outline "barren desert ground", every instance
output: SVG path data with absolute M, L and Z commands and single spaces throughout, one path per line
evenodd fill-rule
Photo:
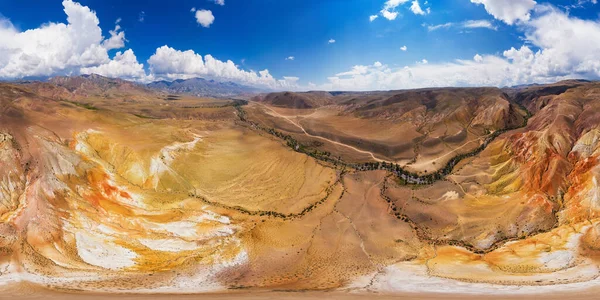
M 219 297 L 231 297 L 321 295 L 340 297 L 399 296 L 409 293 L 433 293 L 427 297 L 453 294 L 526 296 L 535 293 L 584 293 L 594 286 L 599 274 L 596 198 L 596 152 L 600 150 L 596 119 L 599 84 L 575 81 L 558 83 L 563 87 L 553 96 L 543 92 L 554 86 L 525 88 L 512 97 L 495 89 L 447 89 L 410 91 L 422 102 L 402 98 L 406 92 L 376 94 L 377 99 L 389 97 L 385 115 L 366 113 L 355 95 L 351 104 L 326 94 L 320 105 L 306 113 L 279 105 L 296 105 L 291 94 L 277 95 L 277 106 L 267 102 L 271 95 L 251 101 L 183 98 L 167 101 L 162 94 L 118 81 L 100 95 L 81 95 L 64 87 L 68 83 L 102 87 L 110 79 L 97 76 L 73 79 L 59 84 L 2 84 L 2 218 L 3 280 L 9 293 L 26 292 L 24 286 L 55 295 L 60 291 L 95 293 L 195 294 L 216 292 Z M 310 117 L 328 122 L 337 110 L 337 118 L 357 118 L 360 111 L 362 123 L 393 122 L 388 119 L 413 121 L 411 129 L 428 137 L 415 139 L 413 165 L 427 158 L 421 152 L 433 133 L 446 131 L 438 139 L 456 147 L 436 150 L 443 163 L 422 173 L 391 158 L 396 154 L 371 146 L 398 133 L 386 130 L 369 137 L 367 125 L 355 127 L 362 143 L 343 138 L 349 134 L 326 126 L 311 134 L 305 127 Z M 448 130 L 464 126 L 457 131 L 479 132 L 479 147 L 471 148 L 468 136 L 449 141 Z M 438 97 L 471 99 L 452 108 L 437 108 Z M 150 102 L 162 108 L 139 116 L 139 108 Z M 115 105 L 109 101 L 122 98 L 139 99 Z M 364 152 L 380 155 L 389 160 L 364 157 Z M 421 119 L 443 120 L 423 127 Z M 500 105 L 473 105 L 487 100 Z

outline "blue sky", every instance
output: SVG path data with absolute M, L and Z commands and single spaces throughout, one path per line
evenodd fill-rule
M 142 81 L 196 77 L 206 77 L 280 89 L 386 89 L 446 85 L 505 85 L 559 80 L 566 78 L 597 78 L 600 73 L 600 58 L 589 53 L 577 54 L 576 46 L 590 46 L 587 40 L 600 39 L 599 6 L 592 0 L 536 2 L 532 0 L 449 0 L 445 1 L 403 0 L 225 0 L 220 3 L 216 0 L 130 1 L 104 0 L 57 1 L 39 0 L 1 0 L 0 5 L 0 56 L 0 78 L 11 79 L 34 76 L 73 75 L 92 72 L 110 76 Z M 566 29 L 557 33 L 551 19 L 562 18 Z M 572 50 L 552 43 L 558 34 L 559 40 L 571 41 Z M 46 36 L 64 42 L 49 47 L 42 42 Z M 214 19 L 202 20 L 196 15 L 203 10 L 208 10 Z M 83 20 L 78 24 L 67 21 L 67 11 Z M 116 35 L 113 46 L 106 46 L 112 29 Z M 217 63 L 208 66 L 206 55 L 212 56 Z M 168 46 L 159 58 L 157 48 Z M 94 16 L 99 22 L 100 33 L 94 26 Z M 524 57 L 532 56 L 531 61 L 514 56 Z M 64 24 L 67 29 L 51 25 Z M 513 47 L 516 53 L 506 54 Z M 268 69 L 268 74 L 257 73 Z M 24 36 L 28 30 L 36 31 Z

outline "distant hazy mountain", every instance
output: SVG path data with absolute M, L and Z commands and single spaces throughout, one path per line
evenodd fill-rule
M 156 93 L 144 85 L 121 79 L 115 78 L 111 78 L 95 74 L 88 75 L 55 77 L 49 79 L 48 82 L 54 85 L 66 88 L 69 92 L 86 96 L 95 95 L 100 95 L 106 97 L 115 96 L 117 97 L 124 94 L 133 94 L 137 93 L 142 94 L 151 94 Z
M 63 76 L 53 77 L 45 81 L 31 80 L 24 80 L 14 81 L 14 83 L 25 85 L 32 89 L 36 94 L 54 99 L 61 99 L 75 101 L 89 98 L 104 99 L 118 99 L 130 101 L 145 101 L 154 99 L 158 97 L 165 98 L 164 94 L 149 88 L 145 85 L 117 78 L 111 78 L 95 74 L 71 76 Z
M 167 81 L 159 81 L 151 83 L 147 85 L 150 88 L 156 89 L 170 93 L 177 94 L 188 94 L 196 96 L 223 97 L 229 97 L 239 95 L 265 92 L 265 90 L 260 89 L 231 82 L 221 82 L 213 80 L 209 80 L 202 78 L 191 78 L 193 79 L 182 80 L 184 79 L 176 80 L 171 82 Z

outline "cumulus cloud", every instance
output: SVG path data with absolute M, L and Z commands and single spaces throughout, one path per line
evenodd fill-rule
M 410 0 L 389 0 L 384 3 L 383 9 L 380 12 L 381 16 L 389 20 L 395 20 L 399 14 L 397 11 L 397 7 L 409 1 Z
M 396 19 L 399 13 L 395 11 L 382 10 L 381 13 L 382 16 L 387 19 L 391 21 Z
M 225 0 L 214 0 L 215 3 L 222 6 L 225 5 Z
M 108 50 L 117 49 L 123 48 L 125 45 L 125 35 L 124 31 L 121 31 L 121 28 L 119 24 L 121 20 L 120 17 L 115 23 L 115 29 L 109 31 L 110 37 L 101 44 Z
M 483 4 L 487 12 L 495 18 L 501 20 L 510 25 L 511 25 L 518 21 L 528 21 L 530 18 L 530 11 L 536 6 L 536 1 L 532 0 L 514 0 L 510 1 L 502 0 L 471 0 L 472 3 L 479 4 Z
M 288 76 L 284 76 L 283 79 L 277 80 L 277 85 L 273 88 L 278 89 L 297 89 L 298 87 L 298 83 L 299 79 L 298 77 Z
M 336 42 L 336 40 L 334 39 L 330 39 L 329 41 L 328 39 L 328 44 L 332 44 Z
M 242 70 L 237 67 L 231 60 L 221 61 L 210 55 L 203 56 L 191 50 L 183 51 L 174 49 L 165 45 L 157 49 L 155 53 L 148 59 L 149 68 L 152 76 L 157 79 L 166 79 L 170 80 L 179 79 L 186 79 L 196 77 L 205 77 L 229 80 L 246 84 L 262 86 L 277 89 L 292 89 L 296 87 L 298 79 L 297 77 L 285 77 L 279 80 L 275 79 L 266 69 L 258 72 Z
M 291 61 L 295 60 L 295 57 L 293 56 L 289 56 L 284 59 L 287 60 Z
M 195 18 L 198 24 L 206 28 L 210 27 L 210 25 L 214 23 L 215 18 L 211 11 L 202 9 L 203 10 L 196 10 L 195 13 Z
M 138 21 L 140 22 L 144 22 L 145 18 L 145 14 L 146 15 L 144 11 L 141 11 L 138 16 Z
M 423 11 L 418 1 L 419 0 L 414 0 L 411 5 L 410 8 L 410 9 L 414 14 L 419 15 L 424 15 L 429 13 L 429 10 L 426 11 L 428 12 Z
M 139 64 L 133 50 L 129 49 L 124 52 L 117 52 L 114 58 L 110 61 L 108 63 L 93 67 L 81 68 L 80 73 L 83 74 L 99 74 L 107 77 L 120 78 L 139 81 L 148 81 L 148 78 L 145 73 L 143 64 Z
M 79 68 L 103 64 L 109 61 L 107 49 L 113 49 L 122 45 L 125 36 L 119 33 L 120 28 L 117 26 L 108 40 L 104 40 L 98 19 L 95 13 L 88 8 L 70 0 L 62 1 L 67 18 L 67 23 L 47 23 L 38 28 L 20 32 L 7 20 L 0 22 L 0 37 L 2 41 L 0 45 L 0 78 L 19 78 L 27 76 L 46 76 L 56 74 L 69 74 L 78 72 Z
M 512 48 L 505 51 L 500 55 L 476 55 L 470 60 L 456 60 L 451 62 L 424 64 L 425 60 L 403 68 L 398 68 L 367 66 L 354 66 L 350 71 L 340 73 L 328 78 L 328 82 L 319 88 L 331 90 L 365 90 L 434 87 L 449 86 L 510 86 L 531 83 L 545 83 L 574 78 L 600 78 L 600 57 L 596 54 L 600 52 L 600 22 L 571 17 L 566 13 L 550 5 L 538 5 L 535 9 L 534 17 L 520 25 L 519 29 L 524 31 L 525 44 L 519 48 Z
M 551 76 L 565 76 L 569 74 L 579 74 L 586 77 L 596 77 L 600 76 L 600 41 L 600 22 L 574 18 L 552 6 L 544 5 L 535 9 L 541 15 L 527 23 L 525 36 L 528 42 L 541 49 L 534 54 L 531 66 L 532 77 L 544 74 Z M 531 51 L 523 49 L 527 54 Z
M 328 78 L 329 82 L 319 87 L 328 90 L 387 90 L 396 89 L 450 86 L 492 85 L 498 81 L 505 65 L 504 60 L 491 56 L 487 62 L 479 63 L 472 61 L 459 61 L 441 64 L 428 64 L 418 63 L 413 66 L 395 69 L 386 66 L 379 68 L 364 66 L 364 71 L 360 74 L 347 74 L 341 73 L 334 77 Z
M 439 86 L 500 86 L 530 83 L 545 83 L 571 78 L 600 79 L 600 20 L 585 20 L 570 16 L 567 12 L 550 5 L 537 5 L 520 13 L 508 13 L 491 6 L 495 2 L 486 0 L 470 0 L 485 5 L 488 11 L 494 11 L 494 16 L 504 22 L 516 24 L 515 28 L 523 33 L 523 46 L 508 49 L 496 55 L 476 54 L 472 59 L 458 60 L 442 63 L 423 60 L 402 68 L 391 67 L 380 62 L 366 65 L 358 65 L 329 77 L 327 83 L 313 88 L 336 90 L 362 90 L 412 88 Z M 289 76 L 276 79 L 267 70 L 257 71 L 241 69 L 230 60 L 222 61 L 210 55 L 201 55 L 191 50 L 181 51 L 167 46 L 159 47 L 147 62 L 148 72 L 144 71 L 144 65 L 138 61 L 133 50 L 120 51 L 110 60 L 108 50 L 123 48 L 126 42 L 125 35 L 118 21 L 104 37 L 96 14 L 88 8 L 70 0 L 63 0 L 63 5 L 67 19 L 66 23 L 47 23 L 37 28 L 21 32 L 7 19 L 0 19 L 0 79 L 11 79 L 29 76 L 74 75 L 81 73 L 96 73 L 111 77 L 119 77 L 141 81 L 201 77 L 233 81 L 245 84 L 281 89 L 298 89 L 298 77 Z M 493 23 L 485 20 L 471 20 L 466 22 L 427 26 L 433 30 L 446 27 L 483 28 L 495 29 Z M 391 13 L 397 13 L 396 8 L 407 1 L 399 0 L 389 0 L 384 8 Z M 406 51 L 408 47 L 404 46 L 400 50 Z
M 380 10 L 379 14 L 386 19 L 391 21 L 396 19 L 400 14 L 398 11 L 398 7 L 410 1 L 408 0 L 387 0 L 384 4 L 382 9 Z M 409 10 L 416 15 L 424 15 L 428 14 L 432 11 L 429 7 L 423 10 L 418 0 L 413 0 L 410 5 Z M 371 15 L 369 19 L 371 22 L 378 18 L 378 15 Z M 425 1 L 424 4 L 427 5 L 429 1 Z
M 349 71 L 336 74 L 335 76 L 348 76 L 363 75 L 369 72 L 369 66 L 357 65 L 356 65 Z
M 299 78 L 290 76 L 276 79 L 266 70 L 256 72 L 239 69 L 231 60 L 221 61 L 209 55 L 202 56 L 190 50 L 181 51 L 165 46 L 158 48 L 148 61 L 149 73 L 144 68 L 144 64 L 139 62 L 132 49 L 117 52 L 113 58 L 109 59 L 108 50 L 122 48 L 126 41 L 118 19 L 113 30 L 109 31 L 110 37 L 104 38 L 95 12 L 71 0 L 64 0 L 63 4 L 68 23 L 47 23 L 38 28 L 19 32 L 8 19 L 0 18 L 0 79 L 13 79 L 31 76 L 73 75 L 94 73 L 109 77 L 115 77 L 144 82 L 163 79 L 168 80 L 197 77 L 204 77 L 220 80 L 228 80 L 251 85 L 280 89 L 296 89 Z
M 475 62 L 479 63 L 483 62 L 483 57 L 481 56 L 482 55 L 476 54 L 473 59 Z

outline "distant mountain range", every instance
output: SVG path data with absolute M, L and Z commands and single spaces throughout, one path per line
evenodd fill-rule
M 116 78 L 111 78 L 95 74 L 71 76 L 62 76 L 47 78 L 24 78 L 13 82 L 25 84 L 30 83 L 37 82 L 41 83 L 45 82 L 62 87 L 73 93 L 87 95 L 96 94 L 94 95 L 119 94 L 122 92 L 128 92 L 137 91 L 143 93 L 154 93 L 159 92 L 167 94 L 186 94 L 194 96 L 224 98 L 243 95 L 253 95 L 261 93 L 272 92 L 269 90 L 248 86 L 229 81 L 230 82 L 224 82 L 202 78 L 182 79 L 171 81 L 158 81 L 147 84 L 143 84 Z
M 219 97 L 227 97 L 265 92 L 266 90 L 243 85 L 232 82 L 221 82 L 214 80 L 209 80 L 202 78 L 193 78 L 185 80 L 181 79 L 170 82 L 168 81 L 159 81 L 148 84 L 147 87 L 166 92 L 176 94 L 188 94 L 196 96 Z

